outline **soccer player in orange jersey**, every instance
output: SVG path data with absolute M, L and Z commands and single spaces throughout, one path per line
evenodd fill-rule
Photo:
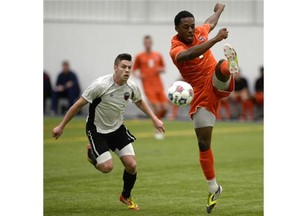
M 233 74 L 238 73 L 239 68 L 235 50 L 228 43 L 224 47 L 224 53 L 227 60 L 222 59 L 218 63 L 215 59 L 210 49 L 217 43 L 228 37 L 228 30 L 225 28 L 220 29 L 214 38 L 208 39 L 208 35 L 216 26 L 221 15 L 224 10 L 225 5 L 217 3 L 214 8 L 214 13 L 206 20 L 204 24 L 196 27 L 194 15 L 187 11 L 182 11 L 177 14 L 174 19 L 175 29 L 178 34 L 173 37 L 171 41 L 171 46 L 170 55 L 174 63 L 179 70 L 184 80 L 193 86 L 195 95 L 191 103 L 190 116 L 193 121 L 196 134 L 198 140 L 199 152 L 199 158 L 202 169 L 208 183 L 208 188 L 209 192 L 208 199 L 208 203 L 206 207 L 207 212 L 211 213 L 216 204 L 216 200 L 222 192 L 222 187 L 217 182 L 214 167 L 214 160 L 211 147 L 212 131 L 214 126 L 220 99 L 228 96 L 234 89 L 234 78 Z
M 163 86 L 160 75 L 165 72 L 165 66 L 164 61 L 160 53 L 152 50 L 152 40 L 151 36 L 147 35 L 144 38 L 144 44 L 145 50 L 137 55 L 133 67 L 133 71 L 135 76 L 141 79 L 144 92 L 156 116 L 160 119 L 164 118 L 167 112 L 168 108 L 168 102 Z M 156 139 L 163 139 L 164 137 L 163 133 L 156 131 L 155 136 Z

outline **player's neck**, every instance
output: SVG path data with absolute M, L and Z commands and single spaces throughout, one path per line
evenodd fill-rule
M 147 49 L 144 51 L 148 54 L 152 53 L 152 50 L 151 49 Z
M 124 85 L 124 84 L 127 82 L 120 79 L 115 75 L 117 74 L 114 74 L 113 77 L 114 83 L 115 83 L 120 86 Z

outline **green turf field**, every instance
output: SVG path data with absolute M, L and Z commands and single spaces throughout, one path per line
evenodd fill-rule
M 97 171 L 86 159 L 86 149 L 87 139 L 85 135 L 85 119 L 79 117 L 72 120 L 67 126 L 61 137 L 56 142 L 51 136 L 51 129 L 61 120 L 57 118 L 44 118 L 44 216 L 108 216 L 115 215 L 120 216 L 125 215 L 150 216 L 207 215 L 205 208 L 207 196 L 207 185 L 198 160 L 198 150 L 196 138 L 190 121 L 165 121 L 166 139 L 162 141 L 154 141 L 152 123 L 147 120 L 129 120 L 124 123 L 137 139 L 134 144 L 138 165 L 138 177 L 132 194 L 140 206 L 141 212 L 129 211 L 118 199 L 122 189 L 122 180 L 123 166 L 113 153 L 114 169 L 110 174 L 103 174 Z M 217 122 L 214 129 L 212 146 L 214 153 L 215 165 L 218 182 L 222 185 L 224 190 L 212 215 L 231 216 L 231 215 L 256 216 L 264 215 L 263 206 L 263 123 L 255 123 Z

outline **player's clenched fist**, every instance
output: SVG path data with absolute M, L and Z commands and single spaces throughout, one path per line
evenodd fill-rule
M 62 127 L 59 126 L 55 127 L 52 131 L 52 136 L 56 139 L 58 139 L 61 135 L 63 131 Z
M 225 7 L 225 5 L 220 3 L 217 3 L 214 8 L 214 12 L 218 11 L 219 10 L 223 11 Z

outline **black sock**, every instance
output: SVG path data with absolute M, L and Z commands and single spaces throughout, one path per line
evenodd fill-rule
M 122 194 L 125 199 L 130 197 L 131 195 L 131 191 L 133 187 L 136 180 L 137 174 L 138 173 L 133 174 L 129 174 L 126 170 L 124 170 L 123 177 L 124 184 L 123 186 L 123 190 Z

